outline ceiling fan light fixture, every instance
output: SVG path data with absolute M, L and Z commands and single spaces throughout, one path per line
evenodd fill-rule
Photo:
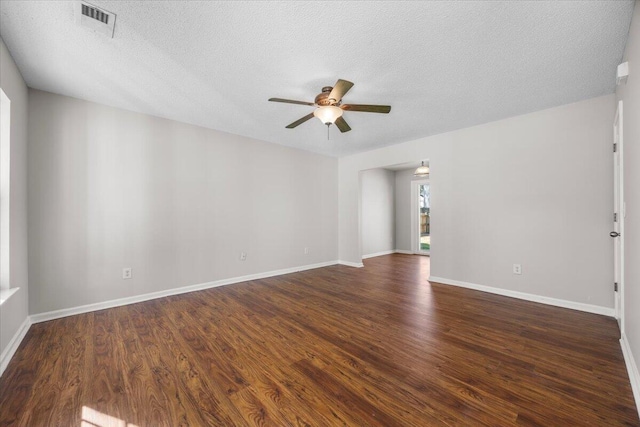
M 319 119 L 323 124 L 334 124 L 337 119 L 342 116 L 343 112 L 341 108 L 331 105 L 326 106 L 321 106 L 316 109 L 312 114 Z
M 429 176 L 430 171 L 429 167 L 424 165 L 424 161 L 422 161 L 420 166 L 415 170 L 414 175 L 416 177 L 425 177 Z

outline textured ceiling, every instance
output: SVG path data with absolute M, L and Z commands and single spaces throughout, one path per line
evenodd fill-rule
M 30 87 L 326 154 L 341 156 L 614 92 L 615 68 L 621 60 L 633 8 L 633 1 L 435 2 L 184 2 L 90 1 L 94 4 L 117 14 L 114 39 L 74 24 L 74 1 L 0 1 L 0 33 Z M 315 118 L 290 131 L 284 126 L 312 111 L 312 107 L 266 102 L 270 96 L 312 101 L 323 85 L 332 85 L 339 77 L 356 83 L 343 101 L 350 103 L 390 104 L 392 109 L 389 115 L 351 112 L 344 115 L 353 130 L 343 135 L 333 126 L 329 142 L 325 126 Z

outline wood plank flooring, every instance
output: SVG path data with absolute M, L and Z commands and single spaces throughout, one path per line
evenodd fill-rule
M 508 426 L 517 425 L 564 426 L 640 426 L 618 339 L 618 330 L 614 319 L 428 282 L 429 258 L 399 254 L 367 259 L 363 269 L 335 266 L 233 285 L 55 320 L 33 325 L 0 381 L 0 426 L 146 427 L 165 426 Z

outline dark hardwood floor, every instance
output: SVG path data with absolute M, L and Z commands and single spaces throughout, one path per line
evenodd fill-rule
M 336 266 L 233 285 L 55 320 L 33 325 L 0 380 L 0 425 L 110 427 L 263 425 L 282 426 L 389 426 L 488 425 L 595 426 L 640 425 L 618 340 L 618 328 L 614 319 L 428 282 L 429 257 L 392 255 L 365 260 L 365 269 Z

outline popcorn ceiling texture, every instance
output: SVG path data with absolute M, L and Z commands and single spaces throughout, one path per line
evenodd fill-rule
M 117 14 L 114 39 L 76 25 L 73 15 L 77 2 L 0 1 L 0 34 L 30 87 L 117 107 L 334 156 L 342 156 L 614 92 L 616 67 L 621 60 L 634 5 L 633 1 L 513 2 L 149 2 L 96 0 L 91 3 Z M 340 77 L 356 83 L 343 101 L 351 103 L 389 104 L 393 108 L 389 115 L 348 112 L 343 115 L 354 130 L 344 134 L 333 128 L 328 142 L 324 125 L 314 119 L 291 131 L 284 126 L 312 111 L 312 107 L 266 102 L 270 96 L 312 101 L 322 86 L 331 85 Z

